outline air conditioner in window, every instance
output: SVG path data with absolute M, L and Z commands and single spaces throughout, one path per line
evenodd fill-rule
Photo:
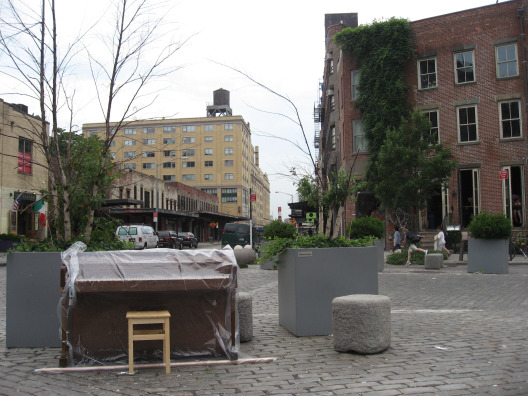
M 334 95 L 334 90 L 332 89 L 330 89 L 326 91 L 326 96 L 330 96 Z

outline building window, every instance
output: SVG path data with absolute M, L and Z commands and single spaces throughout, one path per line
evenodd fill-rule
M 163 132 L 166 133 L 175 133 L 176 129 L 176 127 L 174 126 L 164 126 L 163 128 Z
M 182 162 L 182 167 L 185 168 L 194 168 L 195 166 L 195 162 L 193 161 L 186 161 Z
M 332 74 L 334 73 L 334 62 L 333 58 L 330 58 L 329 63 L 329 73 Z
M 143 145 L 155 145 L 155 139 L 143 139 Z
M 116 143 L 115 140 L 112 140 L 110 143 L 110 147 L 115 147 Z
M 363 128 L 361 119 L 353 120 L 353 146 L 354 144 L 353 151 L 356 152 L 364 152 L 368 151 L 368 145 L 365 136 Z
M 204 151 L 204 155 L 209 156 L 213 155 L 213 149 L 211 148 L 205 148 Z
M 464 107 L 458 108 L 457 116 L 458 118 L 459 142 L 473 142 L 478 140 L 477 125 L 477 115 L 476 106 L 471 106 L 469 107 Z
M 213 142 L 213 136 L 205 136 L 204 138 L 204 142 L 208 143 Z
M 89 135 L 90 137 L 97 136 L 97 131 L 95 130 L 91 130 L 90 132 L 89 130 Z
M 225 160 L 224 163 L 225 166 L 228 167 L 232 167 L 234 165 L 234 161 L 232 160 Z
M 234 136 L 232 135 L 225 135 L 224 137 L 224 141 L 226 142 L 230 142 L 234 141 Z
M 124 158 L 127 159 L 131 159 L 136 158 L 136 152 L 134 151 L 125 151 L 124 154 Z
M 336 110 L 335 109 L 335 97 L 332 93 L 332 95 L 329 95 L 330 109 L 332 111 Z
M 155 128 L 153 127 L 146 127 L 144 128 L 143 129 L 143 134 L 154 134 L 155 132 Z
M 496 47 L 496 61 L 497 77 L 502 78 L 514 76 L 518 76 L 517 50 L 517 44 L 510 44 L 508 45 Z
M 456 83 L 461 84 L 475 81 L 474 56 L 474 51 L 468 51 L 454 54 L 455 60 L 455 69 Z
M 200 190 L 202 191 L 209 194 L 214 195 L 216 196 L 217 194 L 217 188 L 204 188 Z
M 204 131 L 207 132 L 212 132 L 213 130 L 213 125 L 211 124 L 208 124 L 204 125 Z
M 426 89 L 438 87 L 437 86 L 436 58 L 431 58 L 418 61 L 419 78 L 419 89 Z
M 501 131 L 501 135 L 503 139 L 512 138 L 521 136 L 520 101 L 510 101 L 508 102 L 501 102 L 500 105 Z
M 195 175 L 193 174 L 186 174 L 182 175 L 182 181 L 195 181 Z
M 176 181 L 176 176 L 174 175 L 163 175 L 163 181 Z
M 134 163 L 125 163 L 124 165 L 124 169 L 127 170 L 135 170 L 136 168 L 136 164 Z
M 183 137 L 182 139 L 182 143 L 186 144 L 195 143 L 195 138 L 193 137 Z
M 224 125 L 224 129 L 227 130 L 233 130 L 233 124 L 231 123 L 227 123 L 225 124 Z
M 232 173 L 225 173 L 225 180 L 234 180 L 234 174 Z
M 332 150 L 335 150 L 336 148 L 336 130 L 335 126 L 331 126 L 330 129 L 330 141 L 331 139 L 330 145 Z
M 18 172 L 26 174 L 31 174 L 32 168 L 32 141 L 24 138 L 19 138 L 18 159 Z
M 355 71 L 351 71 L 351 100 L 355 100 L 359 98 L 359 81 L 360 71 L 358 70 L 353 70 Z
M 174 138 L 163 138 L 163 144 L 165 145 L 170 144 L 174 144 L 176 143 L 176 139 Z
M 175 162 L 164 162 L 163 164 L 163 168 L 175 168 Z
M 431 110 L 433 111 L 424 112 L 425 117 L 430 121 L 431 125 L 430 133 L 433 138 L 432 140 L 436 143 L 440 143 L 439 133 L 438 118 L 438 111 L 436 110 Z
M 234 151 L 235 150 L 231 147 L 228 147 L 224 149 L 224 154 L 227 155 L 233 155 Z
M 142 164 L 143 169 L 154 169 L 155 167 L 155 163 L 143 163 L 143 166 Z
M 186 125 L 182 126 L 182 132 L 195 132 L 195 126 L 193 125 Z
M 144 159 L 145 158 L 154 158 L 155 156 L 155 152 L 153 151 L 143 151 L 142 155 Z
M 174 150 L 164 150 L 163 152 L 163 156 L 166 157 L 175 157 L 176 155 L 176 151 Z
M 130 128 L 125 128 L 124 133 L 126 135 L 136 135 L 136 129 Z
M 190 157 L 195 156 L 195 149 L 183 149 L 182 152 L 182 156 L 186 157 Z
M 136 144 L 136 140 L 124 140 L 124 145 L 127 146 L 135 146 Z
M 212 167 L 213 165 L 213 161 L 205 161 L 204 163 L 205 167 Z
M 204 174 L 204 180 L 211 181 L 213 180 L 213 174 Z
M 222 203 L 236 203 L 237 201 L 237 189 L 235 188 L 222 188 L 221 191 L 221 199 Z

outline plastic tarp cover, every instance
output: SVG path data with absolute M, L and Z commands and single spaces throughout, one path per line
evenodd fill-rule
M 232 249 L 188 250 L 161 249 L 85 252 L 86 246 L 79 242 L 62 253 L 62 259 L 67 269 L 64 286 L 58 308 L 63 341 L 67 345 L 69 366 L 97 364 L 125 360 L 128 355 L 128 323 L 126 317 L 127 311 L 151 311 L 168 310 L 171 315 L 170 322 L 171 356 L 181 357 L 204 356 L 226 356 L 231 359 L 237 359 L 239 350 L 239 334 L 236 298 L 238 266 Z M 135 360 L 161 357 L 161 341 L 140 341 L 134 343 Z

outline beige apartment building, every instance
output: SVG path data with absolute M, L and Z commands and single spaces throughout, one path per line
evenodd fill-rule
M 140 120 L 129 122 L 118 131 L 112 143 L 112 155 L 117 166 L 124 170 L 132 170 L 156 177 L 165 182 L 180 182 L 218 197 L 219 204 L 218 211 L 238 218 L 249 219 L 251 214 L 255 226 L 263 226 L 270 221 L 270 190 L 268 177 L 259 167 L 259 148 L 252 146 L 250 124 L 245 122 L 242 116 L 233 116 L 229 103 L 229 91 L 221 89 L 214 92 L 214 103 L 207 106 L 207 117 L 149 120 Z M 105 123 L 89 123 L 83 125 L 84 136 L 104 136 Z
M 41 127 L 41 122 L 40 118 L 28 114 L 28 107 L 22 104 L 10 104 L 0 99 L 0 233 L 10 233 L 22 235 L 32 238 L 45 238 L 47 227 L 39 224 L 39 213 L 35 211 L 35 205 L 41 198 L 40 191 L 48 188 L 48 174 L 45 157 L 35 140 L 36 135 Z M 17 205 L 14 204 L 18 197 Z

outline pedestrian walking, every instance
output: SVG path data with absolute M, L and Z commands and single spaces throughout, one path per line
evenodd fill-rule
M 399 230 L 399 226 L 395 226 L 394 229 L 395 227 L 394 240 L 393 238 L 394 245 L 393 252 L 400 251 L 401 251 L 402 236 Z
M 426 256 L 428 252 L 429 251 L 417 247 L 416 244 L 417 243 L 423 238 L 423 235 L 419 235 L 411 232 L 406 228 L 404 228 L 403 231 L 404 234 L 403 243 L 408 243 L 409 245 L 408 253 L 408 257 L 407 261 L 405 265 L 410 267 L 411 263 L 411 256 L 413 251 L 418 251 L 423 252 Z

